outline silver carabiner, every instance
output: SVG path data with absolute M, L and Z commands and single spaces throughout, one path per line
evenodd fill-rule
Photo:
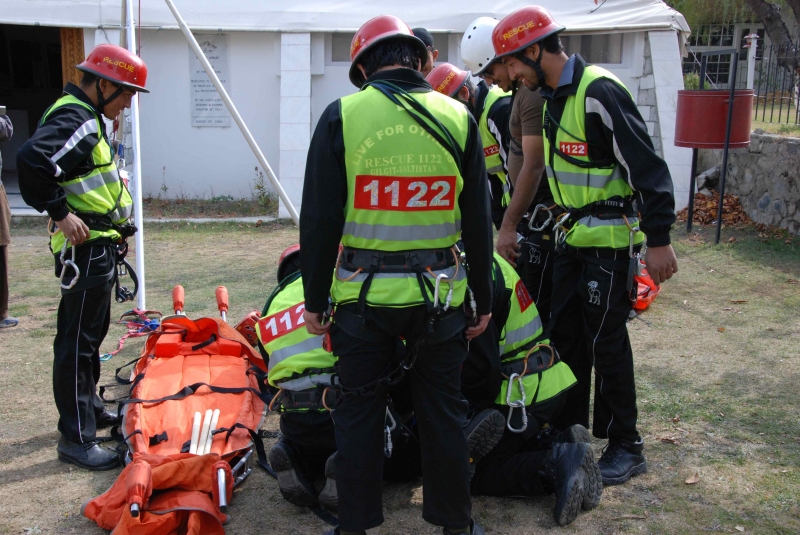
M 384 432 L 384 437 L 385 441 L 384 448 L 384 454 L 385 458 L 391 458 L 393 447 L 391 437 L 391 433 L 396 427 L 396 422 L 391 413 L 391 412 L 387 406 L 386 415 L 390 421 L 392 425 L 385 425 Z
M 506 426 L 512 433 L 521 433 L 526 430 L 528 423 L 528 418 L 526 410 L 526 395 L 521 376 L 517 373 L 513 373 L 509 378 L 506 396 L 506 404 L 509 408 Z M 514 428 L 511 424 L 512 417 L 515 409 L 521 409 L 522 425 L 520 428 Z M 521 398 L 520 400 L 511 401 L 511 397 L 514 381 L 516 381 L 520 392 Z
M 529 219 L 528 228 L 533 231 L 540 232 L 544 230 L 554 219 L 553 214 L 549 207 L 543 204 L 538 204 L 534 209 L 532 214 Z M 541 208 L 548 212 L 548 217 L 546 221 L 541 225 L 537 227 L 534 224 L 537 215 Z
M 566 241 L 567 231 L 565 231 L 564 226 L 565 222 L 569 219 L 571 213 L 567 212 L 560 216 L 556 221 L 556 223 L 553 228 L 556 245 L 562 245 Z
M 65 238 L 65 239 L 60 256 L 60 261 L 62 265 L 62 272 L 60 282 L 61 288 L 68 290 L 73 288 L 77 283 L 81 275 L 80 270 L 75 261 L 75 246 L 71 247 L 72 255 L 72 259 L 65 259 L 69 240 Z M 64 272 L 68 266 L 71 266 L 75 272 L 75 275 L 69 284 L 65 285 L 63 282 L 63 276 Z
M 437 275 L 435 284 L 433 305 L 435 309 L 439 307 L 439 292 L 440 286 L 442 279 L 448 279 L 447 274 L 442 273 Z M 445 303 L 443 311 L 447 311 L 449 309 L 453 294 L 453 284 L 449 284 L 449 290 L 445 300 Z

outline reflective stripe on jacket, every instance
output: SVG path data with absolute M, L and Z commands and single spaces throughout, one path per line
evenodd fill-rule
M 582 167 L 570 162 L 555 151 L 556 148 L 568 156 L 582 162 L 590 162 L 588 144 L 586 140 L 585 123 L 586 113 L 591 111 L 592 102 L 586 103 L 586 90 L 593 81 L 602 78 L 610 79 L 625 87 L 611 72 L 596 66 L 586 65 L 576 95 L 568 96 L 560 124 L 549 124 L 544 137 L 544 148 L 547 161 L 546 169 L 550 187 L 556 202 L 568 211 L 576 211 L 592 203 L 614 198 L 631 199 L 633 191 L 620 170 L 619 163 L 615 161 L 607 167 Z M 628 247 L 630 238 L 629 230 L 623 218 L 602 219 L 588 214 L 579 220 L 568 230 L 567 243 L 575 247 L 598 247 L 618 249 Z M 640 244 L 644 239 L 644 233 L 636 232 L 633 243 Z M 639 221 L 637 217 L 628 217 L 628 223 L 635 228 Z M 545 122 L 553 121 L 552 116 L 548 115 L 545 103 Z M 551 139 L 554 130 L 556 139 Z
M 503 207 L 507 207 L 510 201 L 510 189 L 509 180 L 504 165 L 504 160 L 507 156 L 504 152 L 505 149 L 497 138 L 497 133 L 491 130 L 488 118 L 490 110 L 497 100 L 504 97 L 510 97 L 511 93 L 502 91 L 498 86 L 492 86 L 486 97 L 481 115 L 478 119 L 478 124 L 483 146 L 486 167 L 488 175 L 496 175 L 503 183 L 503 197 L 501 203 Z M 507 135 L 507 133 L 502 133 L 499 135 Z
M 501 366 L 524 359 L 535 343 L 549 345 L 549 340 L 545 338 L 540 339 L 543 331 L 541 319 L 536 306 L 520 278 L 512 266 L 495 252 L 495 270 L 500 267 L 507 292 L 510 296 L 509 314 L 501 334 L 500 344 Z M 539 373 L 527 373 L 523 375 L 521 381 L 525 391 L 526 405 L 546 401 L 572 386 L 576 381 L 573 373 L 565 363 L 559 361 L 549 368 Z M 506 395 L 510 379 L 506 376 L 501 385 L 501 389 L 495 403 L 502 405 L 508 404 Z M 516 379 L 512 388 L 511 402 L 522 398 Z M 545 353 L 549 354 L 548 348 L 541 348 Z
M 93 113 L 95 122 L 88 121 L 83 127 L 95 134 L 99 140 L 92 150 L 92 163 L 94 168 L 85 175 L 60 183 L 66 193 L 67 204 L 71 212 L 108 215 L 115 224 L 125 223 L 131 217 L 133 201 L 128 189 L 120 179 L 116 165 L 113 160 L 113 151 L 103 132 L 102 120 L 93 108 L 70 94 L 65 94 L 48 109 L 43 116 L 41 122 L 45 122 L 51 113 L 62 106 L 73 105 L 81 106 Z M 90 230 L 89 241 L 101 238 L 107 238 L 115 241 L 120 239 L 120 234 L 114 229 L 105 231 Z M 53 252 L 58 252 L 62 249 L 65 239 L 60 230 L 51 237 L 50 246 Z M 53 159 L 57 159 L 58 153 Z
M 368 87 L 360 92 L 341 99 L 341 116 L 345 149 L 344 157 L 348 191 L 342 242 L 347 247 L 384 253 L 451 248 L 460 237 L 461 223 L 459 196 L 463 188 L 463 180 L 454 157 L 404 109 L 374 87 Z M 372 306 L 404 307 L 426 303 L 416 273 L 377 273 L 372 280 L 365 301 Z M 432 91 L 410 93 L 411 97 L 428 110 L 447 130 L 460 151 L 464 151 L 469 131 L 469 115 L 465 107 L 456 101 Z M 339 267 L 331 289 L 332 300 L 338 304 L 357 302 L 366 273 L 351 273 Z M 466 275 L 459 265 L 441 284 L 441 302 L 453 284 L 452 307 L 462 304 L 466 288 Z M 439 128 L 426 119 L 426 123 L 438 133 Z M 425 272 L 424 278 L 433 279 L 437 275 Z
M 302 318 L 305 307 L 302 278 L 298 277 L 274 296 L 265 315 L 256 324 L 256 334 L 269 355 L 268 374 L 268 381 L 272 386 L 289 390 L 298 391 L 313 387 L 318 384 L 330 384 L 332 371 L 337 358 L 322 348 L 322 336 L 309 334 Z

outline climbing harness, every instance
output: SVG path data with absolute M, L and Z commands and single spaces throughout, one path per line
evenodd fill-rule
M 506 404 L 509 408 L 506 425 L 509 431 L 516 433 L 522 433 L 527 429 L 528 421 L 528 417 L 526 409 L 527 403 L 527 397 L 523 382 L 523 378 L 529 373 L 528 364 L 529 360 L 533 354 L 542 348 L 547 348 L 550 352 L 550 357 L 549 362 L 540 361 L 534 369 L 535 373 L 540 373 L 552 367 L 556 362 L 556 352 L 554 348 L 547 344 L 540 343 L 534 345 L 527 352 L 525 356 L 521 361 L 523 366 L 521 371 L 512 373 L 509 375 L 502 374 L 508 380 L 508 384 L 506 394 Z M 515 410 L 521 410 L 522 425 L 518 428 L 513 427 L 512 423 L 512 418 Z M 515 382 L 520 395 L 520 399 L 512 401 L 511 398 Z M 511 363 L 512 369 L 518 365 L 519 360 Z M 532 401 L 535 402 L 538 392 L 538 385 Z

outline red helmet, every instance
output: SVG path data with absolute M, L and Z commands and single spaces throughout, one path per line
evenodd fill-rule
M 285 249 L 279 258 L 277 276 L 279 282 L 288 276 L 293 272 L 299 270 L 300 246 L 298 243 Z
M 500 21 L 494 29 L 492 35 L 492 41 L 495 52 L 498 58 L 522 51 L 533 44 L 549 36 L 563 31 L 565 27 L 558 24 L 544 7 L 536 6 L 529 6 L 514 11 Z
M 427 57 L 427 49 L 424 43 L 414 35 L 410 27 L 399 18 L 389 15 L 383 15 L 371 19 L 362 25 L 356 33 L 351 43 L 350 54 L 352 64 L 349 73 L 349 78 L 353 84 L 360 88 L 364 82 L 364 78 L 357 66 L 358 61 L 366 50 L 381 41 L 392 38 L 409 40 L 417 49 L 421 60 Z
M 110 44 L 102 44 L 94 47 L 85 60 L 75 67 L 83 72 L 88 72 L 132 90 L 149 93 L 145 87 L 147 75 L 147 66 L 141 58 L 124 48 Z
M 434 68 L 428 75 L 426 79 L 436 91 L 450 97 L 454 97 L 466 82 L 468 78 L 469 72 L 460 69 L 449 63 L 442 63 Z

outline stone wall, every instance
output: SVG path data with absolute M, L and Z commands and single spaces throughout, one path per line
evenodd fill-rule
M 758 130 L 752 134 L 749 148 L 729 151 L 726 185 L 726 192 L 739 196 L 741 204 L 748 215 L 756 222 L 786 229 L 791 233 L 800 235 L 800 138 L 779 136 L 763 133 Z M 698 174 L 708 168 L 722 163 L 722 150 L 701 150 L 698 159 Z

